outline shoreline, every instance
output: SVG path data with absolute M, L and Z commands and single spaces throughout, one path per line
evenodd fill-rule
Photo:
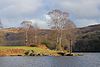
M 66 50 L 67 51 L 59 51 L 47 49 L 38 47 L 34 47 L 22 46 L 0 46 L 0 56 L 80 56 L 80 54 L 75 54 L 77 53 L 68 54 L 70 53 Z

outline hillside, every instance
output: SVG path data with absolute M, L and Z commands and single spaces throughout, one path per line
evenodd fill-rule
M 4 28 L 0 29 L 0 45 L 4 45 L 2 46 L 7 45 L 8 46 L 9 45 L 13 45 L 11 46 L 18 45 L 22 45 L 24 43 L 24 39 L 25 39 L 23 35 L 22 37 L 23 34 L 20 29 L 21 28 Z
M 81 28 L 78 29 L 78 35 L 75 45 L 73 46 L 73 50 L 76 51 L 90 51 L 95 52 L 100 51 L 100 24 L 96 25 L 93 25 Z M 20 46 L 25 45 L 25 33 L 19 28 L 2 28 L 4 29 L 0 29 L 0 45 L 6 45 L 9 46 L 7 45 L 14 46 Z M 45 40 L 49 37 L 47 36 L 51 36 L 50 35 L 51 30 L 45 29 L 41 29 L 38 34 L 39 36 L 39 41 L 43 42 L 43 41 L 47 42 Z M 33 41 L 34 35 L 34 34 L 29 33 L 30 36 L 28 37 L 32 40 L 30 41 Z M 47 45 L 51 48 L 55 48 L 55 45 L 49 43 L 49 45 Z
M 81 33 L 85 33 L 92 32 L 100 31 L 100 24 L 96 25 L 93 25 L 81 28 L 78 29 L 81 31 Z
M 91 52 L 96 52 L 100 51 L 100 24 L 96 25 L 93 25 L 81 28 L 79 28 L 78 38 L 77 39 L 76 46 L 74 46 L 74 51 L 91 51 L 89 52 L 93 51 Z

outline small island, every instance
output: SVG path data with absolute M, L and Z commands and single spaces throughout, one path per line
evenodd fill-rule
M 0 67 L 100 67 L 100 0 L 0 0 Z
M 51 50 L 43 46 L 41 47 L 34 47 L 20 46 L 0 46 L 0 56 L 80 56 L 80 54 L 73 54 L 75 53 L 69 54 L 69 52 L 67 51 L 61 51 Z
M 0 23 L 0 56 L 83 56 L 80 54 L 74 52 L 98 52 L 100 51 L 99 47 L 100 41 L 100 24 L 96 25 L 89 26 L 81 28 L 77 28 L 73 22 L 68 18 L 69 16 L 68 12 L 64 12 L 60 10 L 56 9 L 51 11 L 46 15 L 46 17 L 48 21 L 48 29 L 43 29 L 39 27 L 37 23 L 32 24 L 34 23 L 33 22 L 28 20 L 23 21 L 20 25 L 20 27 L 15 28 L 17 27 L 4 28 L 1 22 Z
M 76 39 L 76 35 L 77 29 L 74 23 L 68 18 L 69 16 L 68 12 L 64 12 L 60 10 L 56 9 L 54 10 L 53 10 L 47 13 L 46 18 L 48 20 L 48 24 L 49 28 L 47 29 L 42 29 L 37 25 L 39 24 L 35 23 L 33 25 L 32 21 L 24 21 L 21 23 L 21 27 L 15 28 L 7 28 L 9 29 L 3 28 L 1 29 L 1 33 L 3 38 L 4 38 L 4 43 L 7 45 L 11 45 L 9 46 L 0 46 L 0 56 L 75 56 L 79 54 L 76 54 L 72 53 L 72 48 L 74 44 Z M 18 46 L 19 44 L 24 45 L 22 46 Z M 3 41 L 3 40 L 1 41 L 2 43 Z M 16 44 L 15 46 L 13 45 Z M 16 41 L 13 41 L 14 40 Z

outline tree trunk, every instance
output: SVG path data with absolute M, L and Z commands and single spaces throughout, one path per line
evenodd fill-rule
M 62 52 L 62 29 L 59 37 L 58 35 L 58 50 L 61 50 Z
M 25 43 L 27 47 L 28 45 L 28 33 L 26 29 L 25 36 Z
M 59 50 L 63 51 L 62 50 L 62 38 L 59 38 L 59 45 L 58 43 L 59 47 Z
M 72 41 L 70 39 L 70 48 L 69 46 L 70 50 L 69 48 L 70 53 L 69 51 L 70 55 L 72 52 Z

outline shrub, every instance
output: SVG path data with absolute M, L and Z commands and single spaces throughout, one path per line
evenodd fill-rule
M 50 48 L 49 47 L 50 43 L 48 40 L 45 40 L 40 43 L 46 45 L 46 47 Z
M 31 45 L 29 46 L 31 47 L 37 47 L 37 45 L 33 45 L 35 44 Z

